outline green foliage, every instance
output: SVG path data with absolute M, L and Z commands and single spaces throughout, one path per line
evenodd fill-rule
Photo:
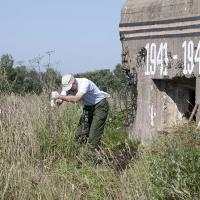
M 13 67 L 14 60 L 13 59 L 11 55 L 5 54 L 7 55 L 2 55 L 0 61 L 0 91 L 5 93 L 5 92 L 9 93 L 13 91 L 12 90 L 13 84 L 12 84 L 15 79 L 16 73 Z
M 12 56 L 7 54 L 6 55 L 2 55 L 1 57 L 0 64 L 0 71 L 1 75 L 5 76 L 9 79 L 7 80 L 14 80 L 13 77 L 13 65 L 14 61 Z
M 41 84 L 42 86 L 45 91 L 49 92 L 53 90 L 57 90 L 61 84 L 61 75 L 52 68 L 48 68 L 46 72 L 41 74 L 41 81 L 42 79 Z
M 139 142 L 134 140 L 131 140 L 128 135 L 127 130 L 127 126 L 126 128 L 123 122 L 126 115 L 127 114 L 123 111 L 116 111 L 112 110 L 109 114 L 106 125 L 106 133 L 103 139 L 104 146 L 108 149 L 113 150 L 121 149 L 124 147 L 128 146 L 136 150 L 138 148 Z
M 125 146 L 126 141 L 129 141 L 127 132 L 127 128 L 123 125 L 124 113 L 119 111 L 114 111 L 110 112 L 107 120 L 106 129 L 107 130 L 106 134 L 104 138 L 104 143 L 107 148 L 113 149 L 117 149 L 118 147 Z
M 23 95 L 27 93 L 32 93 L 41 94 L 41 92 L 46 92 L 48 93 L 53 90 L 57 90 L 61 84 L 61 75 L 56 71 L 52 68 L 48 68 L 45 72 L 38 72 L 35 70 L 28 70 L 26 65 L 13 67 L 14 60 L 11 55 L 6 54 L 1 56 L 0 63 L 0 92 L 21 94 Z M 117 64 L 113 72 L 110 69 L 96 70 L 92 72 L 87 72 L 74 75 L 77 77 L 84 77 L 89 79 L 95 83 L 100 89 L 107 92 L 112 93 L 116 92 L 120 94 L 124 87 L 126 83 L 126 78 L 123 72 L 121 64 Z
M 169 134 L 170 135 L 160 137 L 157 142 L 153 144 L 150 150 L 149 156 L 149 166 L 151 177 L 152 177 L 153 191 L 156 199 L 198 199 L 200 192 L 200 173 L 199 175 L 200 167 L 200 133 L 192 128 L 190 127 L 184 126 Z
M 23 88 L 24 86 L 24 93 L 33 93 L 40 94 L 42 91 L 42 86 L 37 72 L 33 70 L 32 69 L 24 79 Z
M 7 93 L 12 93 L 21 94 L 23 95 L 29 93 L 42 94 L 40 93 L 44 91 L 47 92 L 58 89 L 60 87 L 61 81 L 61 75 L 53 69 L 51 68 L 47 69 L 47 71 L 42 73 L 34 70 L 28 70 L 26 66 L 19 66 L 13 67 L 14 60 L 11 55 L 5 54 L 7 55 L 2 55 L 1 59 L 0 60 L 0 92 Z
M 59 110 L 49 108 L 48 120 L 45 121 L 45 123 L 39 125 L 39 128 L 37 124 L 36 123 L 35 131 L 39 144 L 39 150 L 40 148 L 39 154 L 38 154 L 41 159 L 44 159 L 50 156 L 54 157 L 55 160 L 63 158 L 69 158 L 67 159 L 74 157 L 76 153 L 77 155 L 78 149 L 78 144 L 75 142 L 74 135 L 78 121 L 79 114 L 77 111 L 74 115 L 75 109 L 77 110 L 76 106 L 72 107 L 66 105 L 65 110 L 65 111 L 62 116 L 62 120 L 56 117 L 56 113 L 58 114 Z
M 122 68 L 122 65 L 121 64 L 117 64 L 113 72 L 116 78 L 116 89 L 119 93 L 119 91 L 124 90 L 126 83 L 127 85 L 127 80 L 124 72 Z
M 15 81 L 13 85 L 13 90 L 12 92 L 20 94 L 33 93 L 40 94 L 42 91 L 42 86 L 40 80 L 40 79 L 37 72 L 33 70 L 29 71 L 27 70 L 25 66 L 15 67 L 16 74 Z

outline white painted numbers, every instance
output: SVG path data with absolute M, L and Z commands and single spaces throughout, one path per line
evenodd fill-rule
M 165 41 L 165 43 L 162 43 L 157 46 L 156 43 L 147 43 L 145 48 L 146 48 L 147 53 L 146 62 L 146 66 L 145 75 L 155 75 L 156 71 L 159 70 L 161 76 L 167 76 L 168 74 L 168 66 L 169 62 L 168 53 L 168 45 Z M 183 60 L 184 64 L 183 69 L 183 74 L 188 75 L 186 74 L 190 75 L 193 73 L 195 65 L 197 65 L 199 70 L 198 70 L 200 75 L 200 40 L 197 47 L 196 48 L 194 43 L 191 39 L 190 41 L 185 41 L 182 43 L 183 55 Z M 178 59 L 178 55 L 172 55 L 173 59 Z
M 192 74 L 192 73 L 194 70 L 195 63 L 198 63 L 199 73 L 200 75 L 200 42 L 199 40 L 198 46 L 195 52 L 195 48 L 194 43 L 193 41 L 186 42 L 188 41 L 184 41 L 182 45 L 182 47 L 184 51 L 184 67 L 183 72 L 185 75 L 188 74 Z
M 199 73 L 200 75 L 200 42 L 199 40 L 198 46 L 196 50 L 195 57 L 195 63 L 198 63 Z
M 151 126 L 154 127 L 154 118 L 156 117 L 156 113 L 154 109 L 154 105 L 151 105 L 149 108 L 150 122 Z
M 151 43 L 147 43 L 146 47 L 145 47 L 147 51 L 147 59 L 145 75 L 154 75 L 156 72 L 157 68 L 160 68 L 160 75 L 162 75 L 166 76 L 167 74 L 168 59 L 167 50 L 167 43 L 161 43 L 158 49 L 155 43 L 149 44 Z

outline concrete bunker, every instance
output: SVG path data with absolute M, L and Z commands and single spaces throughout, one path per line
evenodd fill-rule
M 133 120 L 129 128 L 129 136 L 138 139 L 143 143 L 147 143 L 152 140 L 156 133 L 174 125 L 186 122 L 188 121 L 193 111 L 197 108 L 195 114 L 191 119 L 200 125 L 200 108 L 197 107 L 200 105 L 200 7 L 199 0 L 178 0 L 174 1 L 170 0 L 161 1 L 155 0 L 127 0 L 121 11 L 121 19 L 119 27 L 120 37 L 122 44 L 122 63 L 125 71 L 132 75 L 129 77 L 136 77 L 133 82 L 133 87 L 135 92 L 134 97 L 134 112 Z

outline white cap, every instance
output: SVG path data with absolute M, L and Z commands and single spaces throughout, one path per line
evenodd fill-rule
M 63 76 L 62 79 L 62 91 L 68 91 L 72 88 L 72 84 L 73 84 L 75 79 L 73 75 L 69 74 L 67 74 Z

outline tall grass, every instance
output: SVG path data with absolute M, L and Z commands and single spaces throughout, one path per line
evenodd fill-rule
M 128 199 L 198 199 L 200 192 L 199 172 L 200 168 L 199 150 L 200 140 L 199 132 L 188 126 L 175 129 L 170 133 L 161 135 L 149 148 L 145 150 L 136 142 L 128 140 L 126 130 L 122 123 L 122 116 L 112 110 L 109 116 L 102 142 L 102 147 L 100 155 L 101 159 L 101 164 L 95 164 L 85 159 L 84 154 L 86 148 L 79 146 L 74 139 L 74 134 L 81 111 L 81 106 L 68 104 L 63 105 L 58 109 L 49 107 L 49 103 L 48 96 L 40 96 L 32 95 L 23 97 L 1 95 L 0 100 L 0 196 L 2 200 L 19 200 L 46 199 L 50 200 L 81 199 L 117 199 L 121 200 Z

